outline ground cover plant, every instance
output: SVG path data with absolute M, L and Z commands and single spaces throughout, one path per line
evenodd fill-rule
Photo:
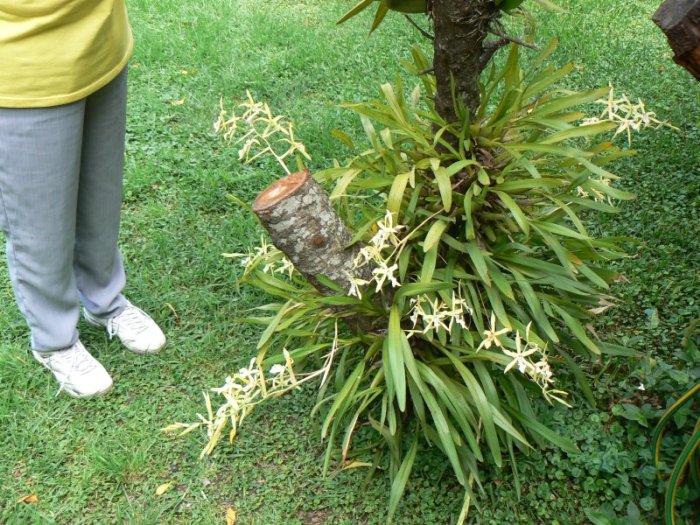
M 248 200 L 279 175 L 273 164 L 244 167 L 210 130 L 222 96 L 230 100 L 243 97 L 246 89 L 295 121 L 299 135 L 313 154 L 312 169 L 326 168 L 325 159 L 345 157 L 346 149 L 331 137 L 332 128 L 347 129 L 356 141 L 363 132 L 356 117 L 336 104 L 376 98 L 376 87 L 395 78 L 396 66 L 414 39 L 411 27 L 389 19 L 367 40 L 368 23 L 333 27 L 347 7 L 346 2 L 236 2 L 129 2 L 130 7 L 138 42 L 132 65 L 128 157 L 123 243 L 130 272 L 129 295 L 143 303 L 166 327 L 171 343 L 164 355 L 148 360 L 124 353 L 100 333 L 83 328 L 83 339 L 114 374 L 116 386 L 110 398 L 83 403 L 55 394 L 51 379 L 31 362 L 6 277 L 2 280 L 0 371 L 2 434 L 0 450 L 0 521 L 10 523 L 224 523 L 227 507 L 237 510 L 237 523 L 383 523 L 389 486 L 382 475 L 366 480 L 363 469 L 333 470 L 328 478 L 321 476 L 323 449 L 307 416 L 316 392 L 302 391 L 275 401 L 261 414 L 252 413 L 233 450 L 222 447 L 201 462 L 197 456 L 207 437 L 194 432 L 185 440 L 167 440 L 157 429 L 201 411 L 201 392 L 215 379 L 250 363 L 260 332 L 231 321 L 267 299 L 245 287 L 235 288 L 241 267 L 220 256 L 223 251 L 243 251 L 258 241 L 260 232 L 254 221 L 224 197 L 230 192 Z M 663 130 L 634 139 L 640 154 L 617 165 L 622 187 L 638 195 L 616 215 L 585 223 L 595 235 L 629 235 L 639 240 L 631 258 L 618 261 L 616 268 L 628 281 L 615 284 L 613 291 L 623 302 L 598 320 L 597 330 L 623 339 L 650 360 L 603 359 L 591 372 L 592 389 L 599 402 L 591 408 L 577 394 L 570 400 L 575 408 L 557 411 L 545 422 L 562 435 L 576 441 L 581 453 L 569 454 L 554 450 L 529 456 L 519 465 L 521 497 L 518 501 L 510 472 L 494 470 L 481 480 L 493 501 L 471 516 L 475 522 L 579 523 L 591 520 L 656 523 L 660 516 L 657 498 L 663 490 L 651 469 L 650 433 L 663 408 L 698 381 L 697 350 L 683 344 L 683 331 L 698 315 L 698 147 L 698 85 L 671 62 L 669 50 L 649 19 L 657 3 L 649 1 L 601 6 L 592 2 L 561 2 L 569 14 L 539 14 L 541 43 L 556 35 L 561 40 L 554 61 L 577 60 L 568 87 L 585 90 L 612 82 L 620 92 L 642 98 L 658 115 L 679 127 L 681 132 Z M 440 456 L 419 458 L 396 519 L 404 523 L 449 523 L 456 519 L 463 495 Z M 689 524 L 692 505 L 682 503 L 681 513 Z M 319 36 L 337 45 L 318 47 Z M 36 493 L 36 504 L 18 501 Z M 155 489 L 172 482 L 160 497 Z

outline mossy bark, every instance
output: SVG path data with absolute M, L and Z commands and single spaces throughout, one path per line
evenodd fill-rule
M 500 11 L 493 0 L 432 0 L 431 7 L 434 29 L 434 70 L 437 82 L 436 107 L 439 114 L 449 122 L 457 121 L 457 113 L 454 102 L 458 101 L 463 104 L 473 116 L 480 103 L 479 82 L 480 75 L 485 65 L 482 60 L 484 53 L 484 42 L 491 26 L 500 16 Z

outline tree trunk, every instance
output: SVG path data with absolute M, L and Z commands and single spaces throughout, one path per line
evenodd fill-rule
M 311 176 L 307 169 L 280 179 L 261 192 L 253 203 L 253 210 L 269 233 L 275 246 L 285 254 L 304 277 L 322 293 L 329 294 L 335 293 L 319 281 L 318 276 L 322 275 L 333 281 L 348 292 L 350 288 L 348 274 L 360 276 L 353 266 L 353 260 L 359 251 L 360 245 L 349 246 L 352 236 L 346 226 L 331 206 L 330 199 L 324 190 Z
M 452 86 L 454 81 L 454 91 L 456 98 L 464 103 L 473 116 L 479 105 L 480 97 L 478 82 L 483 69 L 482 56 L 484 52 L 484 41 L 488 34 L 490 26 L 501 15 L 493 0 L 458 1 L 454 0 L 432 0 L 432 13 L 435 37 L 434 42 L 434 70 L 437 82 L 436 107 L 439 114 L 449 122 L 457 121 L 457 114 L 453 103 Z
M 689 71 L 696 79 L 700 80 L 700 0 L 667 0 L 659 8 L 653 16 L 653 20 L 665 34 L 675 54 L 674 61 Z

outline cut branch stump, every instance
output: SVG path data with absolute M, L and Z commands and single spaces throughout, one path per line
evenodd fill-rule
M 666 35 L 670 46 L 675 54 L 674 61 L 689 71 L 696 79 L 700 80 L 700 0 L 666 0 L 659 8 L 652 18 L 654 22 Z
M 280 179 L 261 192 L 254 202 L 252 208 L 270 235 L 274 245 L 288 257 L 296 269 L 315 287 L 322 293 L 330 295 L 336 294 L 320 281 L 317 276 L 321 275 L 331 280 L 347 292 L 351 290 L 348 275 L 360 276 L 353 266 L 353 261 L 361 247 L 357 244 L 350 246 L 353 237 L 347 227 L 332 207 L 328 194 L 312 177 L 308 170 L 303 170 Z

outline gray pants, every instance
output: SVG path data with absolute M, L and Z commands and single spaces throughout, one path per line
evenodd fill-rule
M 55 107 L 22 109 L 0 108 L 0 227 L 7 237 L 8 265 L 17 303 L 30 328 L 32 349 L 43 351 L 57 350 L 71 346 L 78 338 L 77 326 L 81 302 L 90 312 L 100 316 L 117 314 L 127 302 L 121 293 L 125 283 L 125 275 L 117 244 L 119 229 L 124 157 L 127 74 L 125 70 L 105 87 L 78 102 Z

